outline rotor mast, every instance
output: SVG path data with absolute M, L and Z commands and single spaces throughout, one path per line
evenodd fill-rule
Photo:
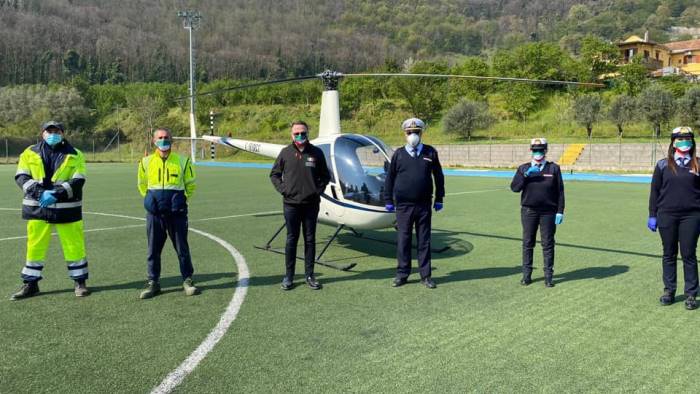
M 319 131 L 319 137 L 337 135 L 341 133 L 340 120 L 339 95 L 338 86 L 343 73 L 327 70 L 318 75 L 322 80 L 324 87 L 321 100 L 321 107 Z

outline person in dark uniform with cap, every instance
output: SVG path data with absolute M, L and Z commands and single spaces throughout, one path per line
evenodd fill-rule
M 445 194 L 444 177 L 437 152 L 432 146 L 421 143 L 421 137 L 426 125 L 421 119 L 411 118 L 403 122 L 402 127 L 405 133 L 407 142 L 405 147 L 396 150 L 393 154 L 385 182 L 385 206 L 387 211 L 396 213 L 398 234 L 397 247 L 397 259 L 398 263 L 396 276 L 391 286 L 398 287 L 406 283 L 411 271 L 412 230 L 414 226 L 416 232 L 419 270 L 422 284 L 431 289 L 437 288 L 431 276 L 431 203 L 436 212 L 443 208 L 443 199 Z M 433 187 L 436 191 L 433 203 Z
M 663 249 L 662 268 L 664 291 L 660 299 L 661 305 L 671 305 L 675 300 L 677 260 L 679 245 L 683 262 L 685 302 L 686 309 L 693 310 L 697 308 L 696 298 L 698 291 L 698 272 L 696 251 L 700 229 L 700 165 L 696 156 L 696 146 L 693 133 L 690 127 L 677 127 L 672 132 L 667 158 L 661 159 L 657 164 L 653 174 L 649 202 L 649 216 L 647 226 L 653 233 L 658 229 L 661 237 Z
M 300 228 L 303 226 L 305 271 L 306 284 L 313 290 L 322 289 L 321 285 L 314 275 L 315 253 L 315 239 L 316 227 L 320 205 L 320 197 L 330 180 L 330 175 L 324 155 L 322 150 L 309 142 L 308 125 L 302 121 L 296 121 L 292 123 L 291 133 L 292 143 L 283 149 L 277 157 L 270 174 L 270 179 L 275 188 L 283 197 L 283 208 L 287 231 L 287 236 L 285 250 L 285 260 L 286 272 L 281 285 L 282 290 L 292 290 L 295 271 L 297 244 L 300 234 Z
M 536 234 L 539 226 L 544 260 L 544 282 L 546 287 L 554 287 L 553 276 L 555 239 L 556 226 L 563 222 L 564 202 L 564 186 L 560 168 L 556 163 L 545 160 L 548 145 L 546 138 L 536 138 L 531 140 L 530 147 L 532 160 L 519 166 L 511 182 L 511 191 L 521 193 L 521 220 L 523 228 L 522 257 L 522 271 L 523 275 L 520 283 L 526 287 L 532 282 L 531 277 L 533 266 L 533 253 L 536 240 Z

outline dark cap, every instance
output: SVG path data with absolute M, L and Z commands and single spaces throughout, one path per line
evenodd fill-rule
M 63 133 L 64 129 L 64 125 L 60 122 L 51 120 L 46 122 L 42 125 L 42 131 L 45 130 L 46 130 L 52 127 L 56 128 L 62 131 Z

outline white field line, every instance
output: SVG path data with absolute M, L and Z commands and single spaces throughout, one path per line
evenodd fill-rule
M 190 227 L 189 230 L 212 240 L 226 249 L 231 255 L 236 263 L 238 274 L 238 282 L 232 298 L 217 324 L 200 344 L 176 369 L 169 373 L 157 387 L 153 388 L 152 393 L 169 393 L 181 383 L 197 366 L 224 336 L 237 316 L 246 296 L 249 283 L 250 275 L 246 261 L 243 255 L 229 243 L 222 239 L 206 232 Z M 88 214 L 144 221 L 144 218 L 124 215 L 95 212 L 83 212 Z M 264 212 L 241 215 L 233 215 L 234 217 L 251 216 L 268 213 Z M 16 211 L 19 209 L 7 208 L 0 208 L 6 211 L 12 210 Z M 208 218 L 205 220 L 214 220 L 217 218 Z
M 126 229 L 128 228 L 143 227 L 143 224 L 139 224 L 137 225 L 129 225 L 113 227 L 109 227 L 92 229 L 88 229 L 84 230 L 85 233 L 90 232 L 96 232 L 114 230 Z M 13 240 L 26 239 L 28 236 L 17 236 L 15 237 L 0 238 L 0 242 L 5 241 Z M 52 236 L 56 236 L 58 234 L 53 231 Z
M 459 195 L 470 194 L 483 193 L 497 191 L 501 191 L 510 190 L 506 188 L 499 188 L 497 189 L 491 189 L 481 190 L 467 191 L 461 192 L 447 193 L 444 195 L 448 196 Z

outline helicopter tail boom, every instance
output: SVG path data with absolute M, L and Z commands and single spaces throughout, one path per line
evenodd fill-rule
M 235 148 L 263 156 L 273 158 L 277 158 L 280 152 L 285 146 L 285 145 L 260 142 L 223 137 L 203 135 L 201 138 L 208 141 Z

